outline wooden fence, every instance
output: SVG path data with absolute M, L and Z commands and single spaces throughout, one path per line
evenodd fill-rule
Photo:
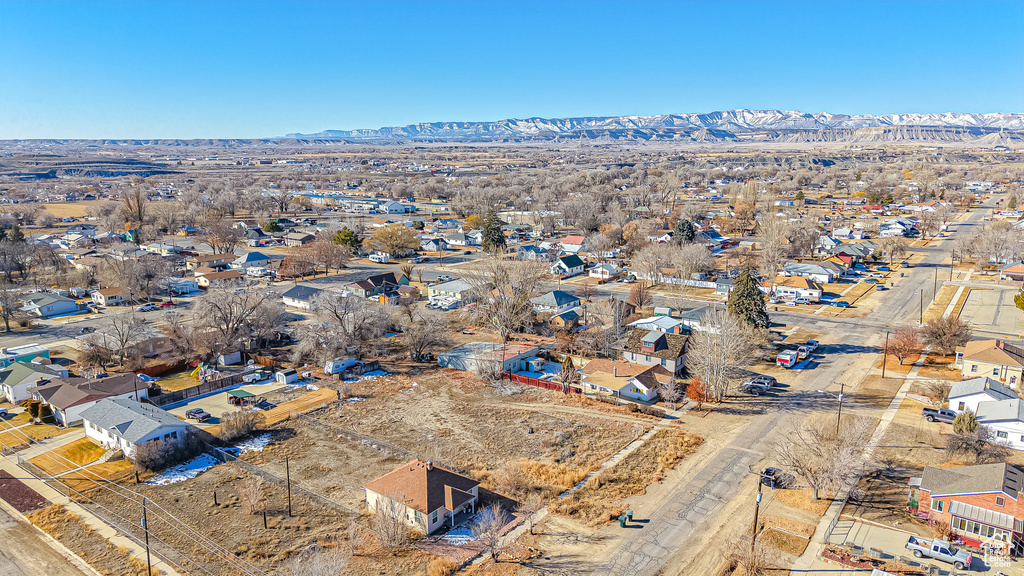
M 177 402 L 232 386 L 243 381 L 243 375 L 239 374 L 235 374 L 227 377 L 202 383 L 195 386 L 172 392 L 167 392 L 154 396 L 150 396 L 149 402 L 157 406 L 161 406 Z
M 549 390 L 567 393 L 574 393 L 578 394 L 582 393 L 582 389 L 574 386 L 565 386 L 560 383 L 535 378 L 523 375 L 506 372 L 504 376 L 513 383 L 524 384 Z

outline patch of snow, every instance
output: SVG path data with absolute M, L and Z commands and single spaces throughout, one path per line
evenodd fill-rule
M 318 385 L 312 384 L 307 384 L 305 388 L 309 391 L 315 391 L 319 389 Z
M 367 398 L 358 396 L 354 396 L 349 398 L 348 398 L 344 401 L 351 403 L 359 402 L 364 400 Z
M 468 527 L 463 526 L 453 529 L 440 539 L 456 546 L 464 545 L 475 540 L 472 530 Z
M 235 447 L 241 454 L 252 452 L 261 452 L 271 441 L 271 433 L 265 433 L 245 441 L 236 444 Z
M 348 381 L 361 381 L 374 380 L 380 377 L 386 376 L 389 374 L 385 371 L 381 370 L 375 370 L 373 371 L 367 372 L 360 376 L 352 380 L 345 380 Z
M 168 485 L 194 478 L 214 466 L 220 462 L 208 454 L 202 454 L 185 463 L 169 468 L 162 473 L 145 482 L 146 484 L 162 486 Z

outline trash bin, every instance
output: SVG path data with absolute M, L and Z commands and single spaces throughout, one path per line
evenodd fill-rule
M 624 528 L 626 524 L 626 516 L 621 514 L 618 518 L 619 524 L 620 522 L 620 527 Z
M 628 521 L 632 521 L 633 517 L 633 511 L 631 510 L 627 510 L 625 513 L 625 515 Z

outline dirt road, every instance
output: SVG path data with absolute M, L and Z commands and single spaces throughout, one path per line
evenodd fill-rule
M 31 526 L 18 520 L 0 507 L 0 574 L 7 576 L 84 576 L 83 572 L 50 546 L 48 542 Z

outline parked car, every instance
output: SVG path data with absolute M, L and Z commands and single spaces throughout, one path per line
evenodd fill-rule
M 80 329 L 79 332 L 81 334 L 86 334 L 95 332 L 95 328 L 87 326 Z
M 738 391 L 742 393 L 758 396 L 766 393 L 769 389 L 769 387 L 763 384 L 748 383 L 744 383 L 738 387 Z
M 187 410 L 185 414 L 187 419 L 194 419 L 201 423 L 208 421 L 212 416 L 204 410 L 199 408 Z
M 796 305 L 805 304 L 809 304 L 811 303 L 809 299 L 810 298 L 802 297 L 798 297 L 793 300 L 793 304 Z
M 8 413 L 8 409 L 6 408 L 0 408 L 0 417 L 6 417 Z
M 922 409 L 921 415 L 925 417 L 930 422 L 940 421 L 952 424 L 957 415 L 956 411 L 946 408 L 938 408 L 940 409 L 926 407 Z
M 145 312 L 152 311 L 157 309 L 157 305 L 154 303 L 146 303 L 137 308 L 137 312 Z
M 756 384 L 768 386 L 769 388 L 777 385 L 777 381 L 775 377 L 764 375 L 758 375 L 744 381 L 744 384 Z
M 782 472 L 779 468 L 769 467 L 762 471 L 760 479 L 761 484 L 774 489 L 781 478 Z
M 973 559 L 972 554 L 964 550 L 959 550 L 955 548 L 947 541 L 936 539 L 930 541 L 910 535 L 905 547 L 917 558 L 928 557 L 952 564 L 958 571 L 970 567 Z
M 780 303 L 780 302 L 779 298 L 775 297 L 773 297 L 769 299 L 769 303 L 772 304 L 776 304 Z
M 900 263 L 900 267 L 903 268 L 911 268 L 912 266 L 909 262 L 905 261 L 904 261 Z
M 868 278 L 863 280 L 864 283 L 873 284 L 878 284 L 879 282 L 877 279 L 873 278 Z
M 887 290 L 886 286 L 883 284 L 879 284 L 875 286 L 875 290 L 878 291 L 883 291 Z
M 815 352 L 818 348 L 820 343 L 816 340 L 809 340 L 803 345 L 807 348 L 812 352 Z
M 850 305 L 848 301 L 838 300 L 840 301 L 832 301 L 830 304 L 831 306 L 836 307 L 844 308 L 848 308 Z
M 177 304 L 174 302 L 169 300 L 167 301 L 162 302 L 157 306 L 161 308 L 173 307 Z
M 801 346 L 797 349 L 798 359 L 803 360 L 807 358 L 811 355 L 811 350 L 805 346 Z
M 462 253 L 465 255 L 469 255 L 473 254 L 473 251 L 469 250 L 467 250 Z
M 887 266 L 880 266 L 876 268 L 876 270 L 885 272 L 889 272 L 891 269 Z

